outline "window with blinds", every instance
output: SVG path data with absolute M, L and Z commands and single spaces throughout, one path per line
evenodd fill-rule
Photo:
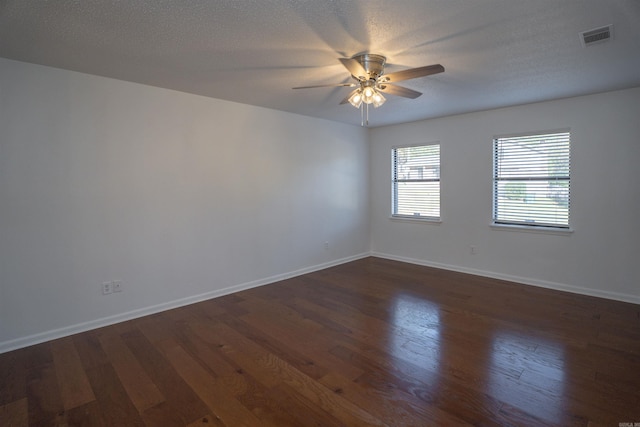
M 493 221 L 497 224 L 505 224 L 562 228 L 569 228 L 570 188 L 570 132 L 565 132 L 509 137 L 494 138 Z
M 398 147 L 392 149 L 392 216 L 397 217 L 405 217 L 435 220 L 440 220 L 440 148 L 439 144 Z

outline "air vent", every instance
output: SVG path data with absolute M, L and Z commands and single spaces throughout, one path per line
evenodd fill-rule
M 613 36 L 613 28 L 612 24 L 607 26 L 598 28 L 583 32 L 580 33 L 580 39 L 583 46 L 585 47 L 600 43 L 606 42 L 610 40 Z

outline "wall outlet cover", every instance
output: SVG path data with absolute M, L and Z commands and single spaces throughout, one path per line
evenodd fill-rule
M 103 282 L 101 286 L 103 296 L 104 295 L 111 294 L 113 291 L 113 287 L 112 282 Z

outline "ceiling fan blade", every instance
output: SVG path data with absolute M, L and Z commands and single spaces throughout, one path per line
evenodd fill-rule
M 394 82 L 402 81 L 417 78 L 431 75 L 444 72 L 445 70 L 443 66 L 439 64 L 432 65 L 409 69 L 383 75 L 378 80 L 379 83 Z
M 422 93 L 408 88 L 391 84 L 383 84 L 378 86 L 378 88 L 381 92 L 393 95 L 414 99 L 422 95 Z
M 345 104 L 349 102 L 349 98 L 355 93 L 359 90 L 357 89 L 349 93 L 339 104 L 340 105 Z
M 354 87 L 357 85 L 354 83 L 343 83 L 339 84 L 329 84 L 315 85 L 298 87 L 294 87 L 291 89 L 306 89 L 313 88 L 334 87 Z
M 369 78 L 368 74 L 361 64 L 356 59 L 350 58 L 339 58 L 340 61 L 351 74 L 360 80 L 366 80 Z

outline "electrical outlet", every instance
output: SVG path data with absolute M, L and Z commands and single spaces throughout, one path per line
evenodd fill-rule
M 472 245 L 471 247 L 470 245 L 470 254 L 476 254 L 477 252 L 477 247 Z
M 113 286 L 112 282 L 103 282 L 101 286 L 103 296 L 104 295 L 111 294 L 113 291 Z
M 122 292 L 123 288 L 122 287 L 122 280 L 114 280 L 112 283 L 112 289 L 114 293 L 117 292 Z
M 324 243 L 324 249 L 327 250 L 329 249 L 329 242 L 327 241 L 325 242 Z

